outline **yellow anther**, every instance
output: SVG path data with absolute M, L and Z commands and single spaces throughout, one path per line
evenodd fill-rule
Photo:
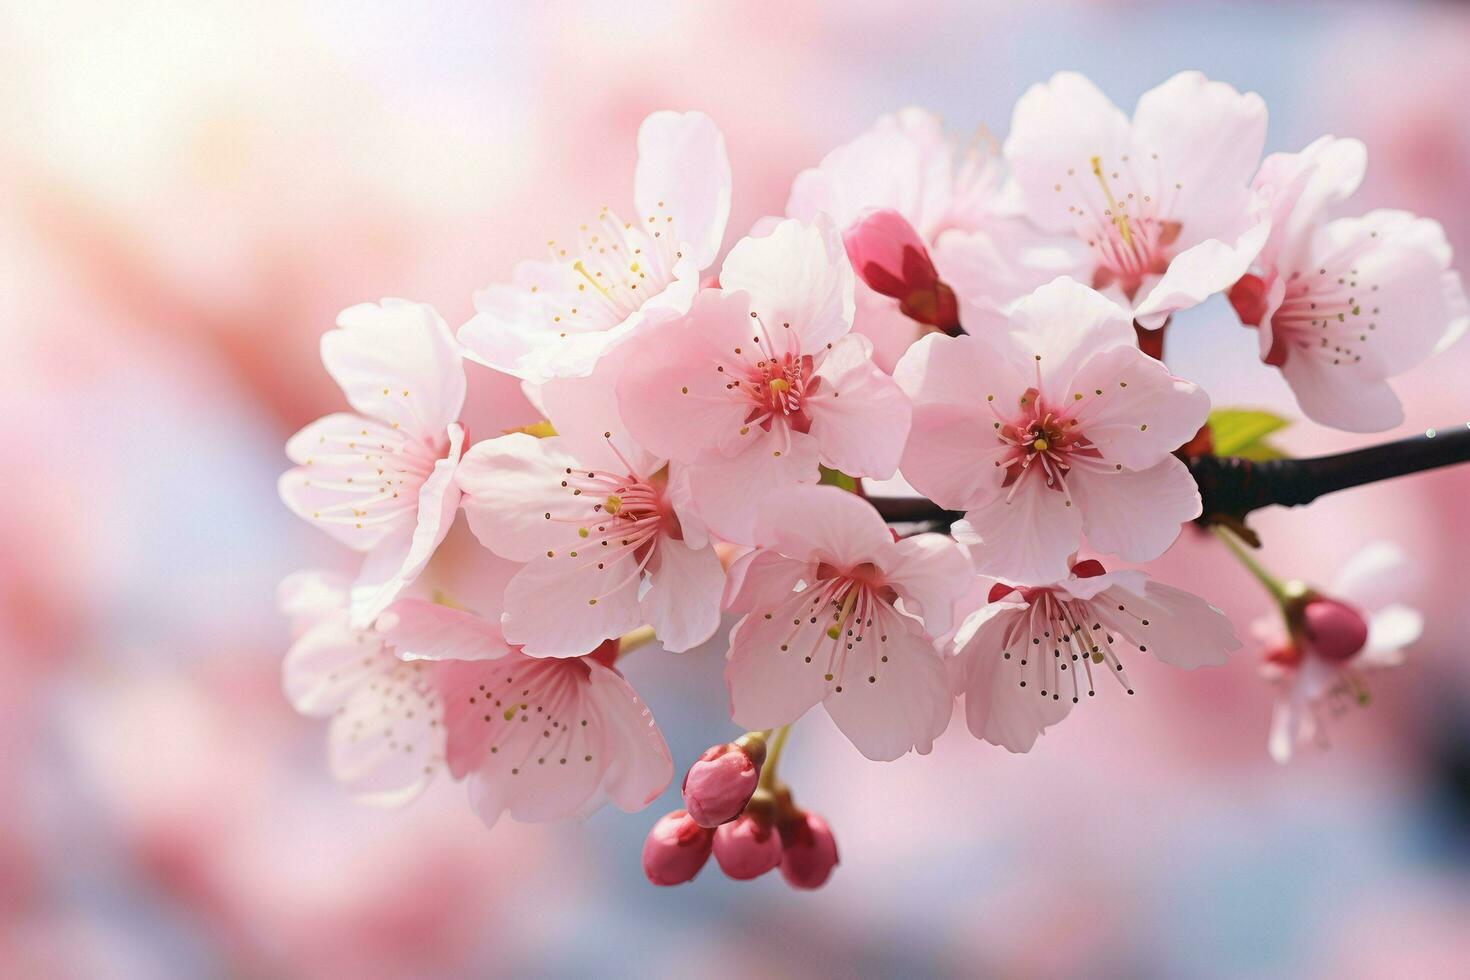
M 1049 448 L 1049 444 L 1045 438 L 1038 438 L 1033 441 L 1032 445 L 1034 449 L 1041 452 L 1045 452 Z
M 578 260 L 573 265 L 573 269 L 579 273 L 596 289 L 606 297 L 610 298 L 608 291 L 587 271 L 582 261 Z
M 1113 217 L 1112 221 L 1118 228 L 1126 245 L 1131 247 L 1131 231 L 1127 215 L 1122 212 L 1111 191 L 1102 170 L 1100 156 L 1092 156 L 1091 161 L 1092 170 L 1103 190 Z
M 768 383 L 771 390 L 777 394 L 783 394 L 789 390 L 791 386 L 789 382 L 781 378 L 770 379 Z
M 619 496 L 615 495 L 610 495 L 604 500 L 603 507 L 605 512 L 611 515 L 617 515 L 622 508 L 623 502 Z

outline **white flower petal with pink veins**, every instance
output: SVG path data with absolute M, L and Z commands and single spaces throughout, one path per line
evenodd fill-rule
M 873 507 L 856 495 L 831 487 L 792 487 L 765 498 L 756 528 L 757 551 L 741 558 L 732 579 L 731 609 L 746 613 L 731 631 L 726 677 L 734 721 L 751 729 L 764 729 L 790 723 L 819 701 L 853 744 L 868 758 L 887 761 L 912 750 L 927 752 L 948 723 L 952 707 L 946 671 L 932 638 L 947 629 L 954 602 L 969 585 L 968 564 L 957 546 L 935 534 L 896 542 Z
M 903 357 L 893 376 L 915 404 L 912 429 L 901 468 L 910 484 L 941 506 L 967 512 L 955 533 L 971 548 L 979 571 L 1017 581 L 1053 581 L 1064 577 L 1081 532 L 1095 548 L 1141 562 L 1157 557 L 1175 540 L 1181 524 L 1199 515 L 1199 491 L 1172 451 L 1193 437 L 1208 415 L 1209 400 L 1198 387 L 1177 378 L 1135 346 L 1128 313 L 1093 290 L 1063 277 L 1035 291 L 1011 310 L 1010 329 L 994 347 L 973 336 L 924 338 Z
M 1288 763 L 1298 745 L 1328 746 L 1327 723 L 1353 705 L 1369 701 L 1368 673 L 1404 663 L 1407 649 L 1420 639 L 1423 628 L 1423 615 L 1405 602 L 1418 587 L 1413 567 L 1398 545 L 1377 541 L 1366 546 L 1341 566 L 1325 596 L 1353 609 L 1366 620 L 1367 636 L 1363 648 L 1345 659 L 1323 656 L 1313 648 L 1312 637 L 1303 630 L 1289 637 L 1280 615 L 1265 616 L 1252 624 L 1252 632 L 1266 650 L 1261 674 L 1276 685 L 1277 695 L 1268 747 L 1276 762 Z
M 520 264 L 513 284 L 491 286 L 475 295 L 476 314 L 458 334 L 473 359 L 531 381 L 589 374 L 604 351 L 637 331 L 650 315 L 660 311 L 684 312 L 695 294 L 702 274 L 719 251 L 730 209 L 731 175 L 722 134 L 704 114 L 659 111 L 644 119 L 638 134 L 639 158 L 634 180 L 634 219 L 625 221 L 605 206 L 594 222 L 581 226 L 575 242 L 549 241 L 549 260 Z
M 969 616 L 956 634 L 956 687 L 966 700 L 966 718 L 972 735 L 1015 752 L 1027 752 L 1045 729 L 1061 720 L 1082 697 L 1094 697 L 1103 675 L 1112 675 L 1131 696 L 1134 692 L 1121 654 L 1148 653 L 1167 664 L 1188 669 L 1225 663 L 1227 654 L 1241 646 L 1229 621 L 1221 611 L 1189 593 L 1150 581 L 1141 571 L 1105 572 L 1097 561 L 1076 564 L 1069 578 L 1046 585 L 1016 587 L 998 583 L 991 591 L 991 601 Z
M 458 475 L 471 528 L 484 546 L 505 558 L 527 563 L 506 588 L 504 626 L 507 639 L 533 656 L 577 656 L 648 621 L 668 650 L 683 651 L 704 642 L 717 628 L 724 573 L 702 526 L 686 503 L 680 485 L 662 460 L 633 447 L 613 428 L 606 429 L 600 446 L 577 425 L 578 436 L 539 439 L 519 432 L 477 444 L 467 455 Z M 557 426 L 593 410 L 595 398 L 582 392 L 549 386 L 546 403 Z M 574 445 L 588 447 L 576 457 L 567 451 Z M 601 381 L 596 372 L 586 383 Z M 565 383 L 580 389 L 582 381 Z
M 1074 236 L 1088 248 L 1078 275 L 1129 309 L 1145 327 L 1159 327 L 1171 315 L 1235 284 L 1264 244 L 1270 221 L 1249 187 L 1264 144 L 1267 114 L 1262 100 L 1191 71 L 1177 74 L 1140 98 L 1131 121 L 1082 75 L 1062 71 L 1046 83 L 1035 85 L 1018 101 L 1004 150 L 1028 214 L 1044 230 Z
M 436 664 L 403 662 L 378 632 L 351 627 L 348 617 L 348 585 L 346 580 L 323 572 L 307 571 L 290 575 L 279 588 L 280 608 L 291 617 L 296 638 L 283 663 L 283 689 L 292 706 L 307 716 L 331 718 L 328 736 L 330 772 L 360 800 L 380 805 L 401 805 L 418 795 L 444 763 L 445 743 L 442 706 L 435 684 Z
M 782 221 L 764 238 L 746 238 L 735 246 L 721 271 L 722 290 L 703 290 L 687 315 L 650 328 L 623 351 L 627 365 L 616 386 L 621 415 L 634 439 L 656 454 L 690 466 L 690 486 L 699 511 L 713 531 L 732 541 L 749 542 L 758 506 L 765 495 L 785 485 L 818 480 L 818 461 L 854 476 L 890 477 L 897 467 L 909 421 L 908 402 L 897 385 L 871 362 L 871 347 L 861 338 L 850 337 L 853 277 L 841 242 L 825 216 L 813 223 Z
M 930 250 L 943 280 L 968 301 L 993 307 L 1008 303 L 1071 265 L 1038 277 L 1035 268 L 1012 260 L 1035 236 L 1006 200 L 998 157 L 983 135 L 967 140 L 948 135 L 939 116 L 916 107 L 880 117 L 865 133 L 828 153 L 817 167 L 803 171 L 795 180 L 786 208 L 787 217 L 812 222 L 820 213 L 830 216 L 839 229 L 847 229 L 866 212 L 879 207 L 895 210 L 909 222 Z M 873 341 L 875 364 L 890 373 L 902 353 L 927 329 L 900 311 L 898 300 L 878 293 L 859 280 L 855 286 L 856 309 L 853 330 Z
M 321 342 L 324 365 L 359 414 L 337 413 L 311 423 L 287 441 L 287 455 L 297 466 L 281 476 L 278 492 L 291 510 L 354 549 L 368 553 L 351 599 L 354 626 L 366 626 L 418 575 L 449 529 L 460 499 L 453 478 L 464 434 L 457 420 L 465 399 L 466 385 L 459 347 L 442 319 L 427 305 L 389 299 L 379 305 L 363 304 L 345 310 Z

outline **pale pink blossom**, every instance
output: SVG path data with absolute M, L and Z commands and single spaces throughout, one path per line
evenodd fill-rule
M 1170 453 L 1193 437 L 1208 415 L 1208 396 L 1137 349 L 1128 313 L 1091 289 L 1064 277 L 1044 286 L 1014 306 L 1010 331 L 992 346 L 974 336 L 926 336 L 906 354 L 893 375 L 914 402 L 914 425 L 902 463 L 903 475 L 915 488 L 945 508 L 967 511 L 954 533 L 962 541 L 979 545 L 974 552 L 979 570 L 1015 581 L 1053 581 L 1066 577 L 1068 559 L 1083 532 L 1092 548 L 1138 562 L 1156 558 L 1176 539 L 1180 524 L 1199 515 L 1199 493 L 1186 467 Z
M 301 571 L 288 576 L 278 588 L 278 603 L 291 622 L 296 637 L 283 662 L 282 683 L 287 700 L 303 715 L 331 719 L 327 736 L 331 775 L 362 801 L 389 806 L 402 805 L 417 796 L 443 767 L 445 747 L 442 703 L 434 680 L 440 664 L 402 660 L 376 630 L 355 628 L 349 620 L 348 580 L 318 571 Z
M 1323 424 L 1359 432 L 1386 430 L 1403 421 L 1402 407 L 1386 379 L 1409 369 L 1458 339 L 1470 323 L 1461 277 L 1449 268 L 1452 252 L 1439 223 L 1400 211 L 1378 210 L 1357 218 L 1329 220 L 1335 208 L 1359 187 L 1366 167 L 1366 151 L 1359 141 L 1323 137 L 1297 153 L 1275 153 L 1264 161 L 1254 184 L 1272 210 L 1272 232 L 1251 271 L 1234 286 L 1229 295 L 1244 323 L 1258 327 L 1262 361 L 1280 368 L 1305 415 Z
M 1279 688 L 1268 745 L 1272 757 L 1281 764 L 1290 760 L 1296 746 L 1311 744 L 1327 746 L 1326 723 L 1353 704 L 1365 704 L 1370 699 L 1364 673 L 1403 664 L 1406 648 L 1418 640 L 1424 627 L 1420 612 L 1395 599 L 1409 563 L 1397 546 L 1382 541 L 1367 546 L 1342 566 L 1327 591 L 1302 603 L 1300 619 L 1290 631 L 1281 616 L 1264 617 L 1253 624 L 1253 634 L 1266 650 L 1262 673 Z
M 619 348 L 600 361 L 590 377 L 550 380 L 539 392 L 557 435 L 543 439 L 519 432 L 478 443 L 467 452 L 457 475 L 471 528 L 484 546 L 506 559 L 526 563 L 505 590 L 505 636 L 533 656 L 575 656 L 646 623 L 652 626 L 667 650 L 685 651 L 708 639 L 718 627 L 725 571 L 694 509 L 684 474 L 641 448 L 623 431 L 613 393 L 625 350 Z
M 352 622 L 358 626 L 368 626 L 423 569 L 450 529 L 461 496 L 453 478 L 466 434 L 458 421 L 467 389 L 459 347 L 442 319 L 429 306 L 390 298 L 379 304 L 356 305 L 338 315 L 338 327 L 321 338 L 322 361 L 356 413 L 335 413 L 311 423 L 287 441 L 286 454 L 297 466 L 280 477 L 279 494 L 290 509 L 353 549 L 367 553 L 351 590 Z
M 1045 249 L 1039 236 L 1017 214 L 1008 197 L 994 148 L 983 133 L 964 143 L 946 133 L 941 119 L 931 112 L 913 107 L 880 117 L 869 130 L 827 154 L 818 166 L 804 171 L 796 178 L 785 210 L 788 217 L 811 221 L 820 213 L 828 214 L 845 234 L 871 209 L 888 209 L 900 215 L 913 229 L 937 268 L 938 279 L 970 301 L 969 328 L 981 328 L 979 320 L 1065 269 L 1054 249 Z M 925 328 L 902 309 L 901 299 L 884 294 L 860 278 L 856 284 L 854 330 L 872 340 L 876 364 L 890 372 L 900 356 Z M 1038 272 L 1046 258 L 1051 257 L 1051 272 Z
M 690 465 L 690 490 L 710 528 L 730 541 L 747 542 L 763 495 L 787 484 L 817 481 L 819 463 L 852 475 L 887 478 L 895 471 L 909 427 L 910 409 L 900 388 L 873 363 L 868 338 L 851 333 L 853 276 L 842 243 L 830 221 L 823 217 L 812 223 L 782 221 L 766 237 L 742 239 L 725 259 L 720 278 L 723 289 L 702 291 L 687 315 L 650 327 L 631 347 L 617 390 L 622 416 L 633 436 L 653 453 Z
M 1264 242 L 1270 225 L 1255 204 L 1249 182 L 1260 160 L 1268 114 L 1260 97 L 1205 78 L 1198 72 L 1180 72 L 1140 98 L 1131 120 L 1083 75 L 1062 71 L 1046 83 L 1034 85 L 1018 100 L 1004 151 L 1021 194 L 1026 214 L 1046 231 L 1073 236 L 1086 249 L 1075 275 L 1129 308 L 1143 327 L 1160 328 L 1172 312 L 1193 306 L 1232 285 L 1244 273 Z
M 493 825 L 504 812 L 519 821 L 545 821 L 589 814 L 607 801 L 630 813 L 644 807 L 662 792 L 673 776 L 672 758 L 650 711 L 612 663 L 616 645 L 607 645 L 595 655 L 535 658 L 505 644 L 495 623 L 497 596 L 485 597 L 485 617 L 425 600 L 403 599 L 380 621 L 379 631 L 406 656 L 439 661 L 435 680 L 446 731 L 445 762 L 453 778 L 467 781 L 471 803 L 486 825 Z
M 731 175 L 723 137 L 712 121 L 701 113 L 657 112 L 644 119 L 638 134 L 639 157 L 634 179 L 634 220 L 626 221 L 605 207 L 595 221 L 581 226 L 575 243 L 549 241 L 550 259 L 520 263 L 512 285 L 493 285 L 475 294 L 476 314 L 458 333 L 470 356 L 490 366 L 532 380 L 587 374 L 610 345 L 633 333 L 654 311 L 686 311 L 699 285 L 701 274 L 713 261 L 721 245 L 730 208 Z
M 1112 676 L 1130 696 L 1134 691 L 1121 654 L 1146 653 L 1169 665 L 1187 669 L 1225 663 L 1227 653 L 1241 646 L 1228 619 L 1221 611 L 1192 594 L 1152 581 L 1137 569 L 1106 572 L 1099 562 L 1091 560 L 1075 564 L 1065 580 L 1037 586 L 994 585 L 987 603 L 969 615 L 956 635 L 955 688 L 965 698 L 967 725 L 974 736 L 1014 752 L 1027 752 L 1046 729 L 1064 718 L 1081 698 L 1094 696 L 1104 677 Z
M 944 665 L 931 639 L 948 630 L 954 602 L 970 585 L 969 565 L 959 547 L 941 535 L 923 534 L 897 541 L 873 507 L 856 495 L 831 487 L 794 487 L 764 498 L 756 530 L 757 548 L 737 560 L 731 570 L 726 607 L 744 616 L 731 631 L 726 676 L 733 720 L 749 729 L 762 730 L 790 723 L 820 702 L 839 728 L 867 758 L 887 761 L 914 749 L 925 754 L 948 724 L 952 706 Z

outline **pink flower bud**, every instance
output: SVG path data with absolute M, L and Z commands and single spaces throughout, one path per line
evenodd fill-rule
M 957 302 L 954 293 L 947 284 L 941 282 L 925 245 L 915 230 L 903 216 L 891 209 L 875 209 L 865 213 L 844 232 L 844 243 L 852 266 L 865 283 L 877 293 L 899 300 L 902 312 L 916 321 L 948 331 L 959 326 Z
M 1343 662 L 1353 657 L 1365 646 L 1368 636 L 1368 624 L 1357 610 L 1337 600 L 1328 598 L 1315 598 L 1308 601 L 1303 610 L 1303 619 L 1306 635 L 1315 654 L 1328 661 Z
M 687 772 L 683 786 L 683 797 L 690 815 L 700 826 L 713 828 L 734 820 L 746 807 L 757 787 L 765 752 L 764 740 L 759 735 L 745 736 L 736 743 L 725 743 L 708 748 Z
M 824 884 L 839 861 L 835 839 L 824 819 L 818 814 L 802 811 L 781 826 L 783 852 L 781 862 L 782 875 L 789 884 L 799 889 L 815 889 Z
M 782 859 L 782 848 L 780 836 L 772 825 L 747 813 L 715 830 L 713 849 L 715 857 L 723 871 L 732 879 L 741 880 L 755 879 L 778 866 Z
M 692 880 L 708 860 L 712 848 L 713 832 L 696 824 L 684 810 L 676 810 L 664 816 L 654 825 L 645 841 L 642 854 L 643 868 L 650 883 L 662 886 L 676 885 Z

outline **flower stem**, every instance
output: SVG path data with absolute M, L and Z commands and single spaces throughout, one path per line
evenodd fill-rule
M 778 764 L 790 733 L 791 725 L 787 724 L 774 730 L 774 735 L 771 739 L 758 783 L 759 788 L 774 789 L 776 784 Z
M 618 650 L 618 659 L 655 640 L 656 636 L 653 627 L 645 625 L 623 635 L 620 639 Z
M 1279 605 L 1283 606 L 1291 596 L 1287 586 L 1268 572 L 1261 564 L 1257 562 L 1237 540 L 1233 532 L 1223 526 L 1215 525 L 1212 530 L 1250 573 L 1257 579 Z

